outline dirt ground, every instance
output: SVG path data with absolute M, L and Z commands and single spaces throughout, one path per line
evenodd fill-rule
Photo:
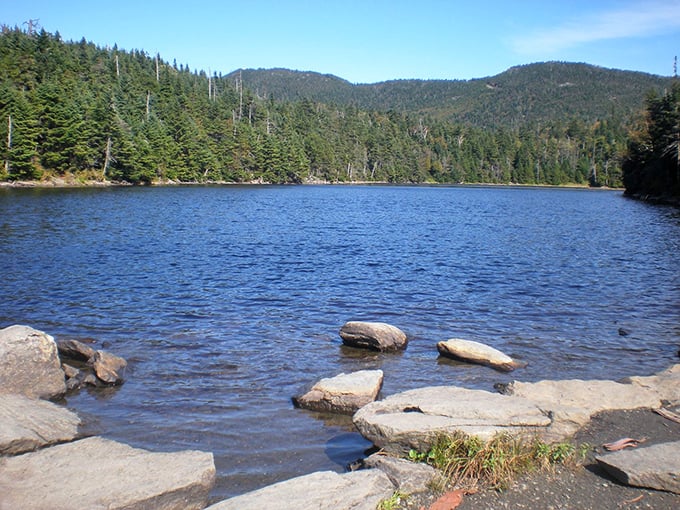
M 574 436 L 575 444 L 587 443 L 593 447 L 583 465 L 572 468 L 559 467 L 550 473 L 533 474 L 518 480 L 508 489 L 502 492 L 487 490 L 466 496 L 456 510 L 528 509 L 537 510 L 634 510 L 643 509 L 680 510 L 680 495 L 643 488 L 630 487 L 617 482 L 601 470 L 594 459 L 595 455 L 605 454 L 602 444 L 628 437 L 647 440 L 639 448 L 654 444 L 680 440 L 680 424 L 671 421 L 647 409 L 605 412 L 593 417 L 588 425 Z M 413 496 L 402 503 L 400 509 L 412 509 L 427 508 L 437 497 L 433 494 Z

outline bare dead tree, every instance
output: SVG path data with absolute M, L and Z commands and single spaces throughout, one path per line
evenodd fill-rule
M 38 21 L 39 23 L 39 19 L 29 19 L 23 23 L 23 25 L 27 25 L 27 33 L 29 36 L 34 34 L 33 33 L 38 29 L 39 26 Z
M 11 113 L 8 117 L 8 128 L 7 143 L 7 147 L 8 155 L 5 161 L 5 173 L 9 176 L 10 166 L 10 158 L 9 153 L 11 149 L 12 145 L 12 120 Z
M 105 158 L 103 170 L 102 174 L 103 178 L 106 178 L 107 171 L 109 166 L 110 166 L 111 162 L 116 162 L 115 158 L 111 155 L 112 143 L 110 135 L 107 139 L 105 154 Z

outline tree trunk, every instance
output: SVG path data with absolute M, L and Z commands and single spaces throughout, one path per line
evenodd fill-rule
M 10 155 L 9 153 L 11 149 L 12 145 L 12 120 L 11 115 L 8 115 L 8 126 L 7 145 L 7 149 L 8 153 L 5 162 L 5 171 L 6 175 L 9 175 L 10 169 Z

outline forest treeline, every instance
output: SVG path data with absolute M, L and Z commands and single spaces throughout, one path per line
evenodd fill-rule
M 627 153 L 623 162 L 623 176 L 626 193 L 635 196 L 658 198 L 680 197 L 680 83 L 676 80 L 672 87 L 661 95 L 650 94 L 648 98 L 645 118 L 636 129 L 632 130 Z
M 3 27 L 0 41 L 0 180 L 27 180 L 72 174 L 79 178 L 145 183 L 165 181 L 196 182 L 261 182 L 278 183 L 372 181 L 408 183 L 489 183 L 622 185 L 621 161 L 627 147 L 632 119 L 602 117 L 588 122 L 580 118 L 556 118 L 550 122 L 482 128 L 429 115 L 392 110 L 361 109 L 353 105 L 324 103 L 307 99 L 279 100 L 255 94 L 238 74 L 228 77 L 191 71 L 187 65 L 170 63 L 143 51 L 99 47 L 84 40 L 71 43 L 43 30 L 28 33 L 17 28 Z

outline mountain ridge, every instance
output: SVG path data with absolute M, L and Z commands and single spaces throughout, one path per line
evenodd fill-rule
M 303 99 L 333 104 L 348 105 L 369 109 L 390 110 L 427 115 L 481 127 L 493 128 L 501 126 L 519 127 L 527 123 L 551 121 L 561 117 L 574 117 L 589 122 L 612 116 L 627 119 L 644 109 L 644 99 L 651 90 L 659 93 L 670 86 L 673 78 L 641 72 L 606 68 L 589 64 L 553 61 L 516 65 L 496 75 L 468 80 L 408 79 L 389 80 L 370 84 L 355 84 L 335 75 L 281 68 L 263 69 L 240 69 L 226 75 L 227 79 L 241 78 L 245 86 L 262 96 L 281 101 L 295 101 Z

